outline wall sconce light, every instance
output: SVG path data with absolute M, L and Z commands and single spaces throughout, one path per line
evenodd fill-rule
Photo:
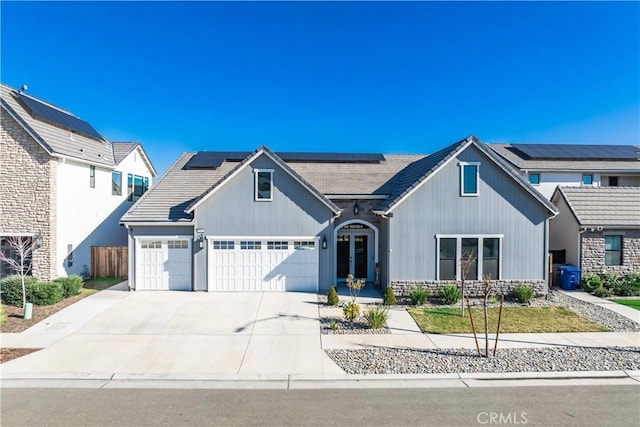
M 358 215 L 360 210 L 360 208 L 357 201 L 354 204 L 353 211 L 354 215 Z
M 323 235 L 322 242 L 321 241 L 322 249 L 327 249 L 327 243 L 326 236 Z
M 206 231 L 202 228 L 199 228 L 195 230 L 198 234 L 198 245 L 199 249 L 203 249 L 204 247 L 204 231 Z

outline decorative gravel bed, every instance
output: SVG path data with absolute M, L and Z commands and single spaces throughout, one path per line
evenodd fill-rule
M 612 347 L 608 348 L 586 347 L 544 347 L 546 348 L 499 349 L 495 358 L 478 357 L 475 350 L 461 349 L 429 349 L 421 350 L 411 349 L 381 348 L 357 350 L 324 350 L 347 374 L 414 374 L 429 373 L 536 372 L 584 371 L 640 370 L 640 347 Z
M 343 318 L 335 317 L 320 317 L 320 325 L 321 333 L 329 335 L 346 334 L 390 334 L 390 330 L 386 325 L 381 328 L 375 330 L 370 328 L 366 322 L 359 321 L 349 322 Z M 331 329 L 332 322 L 335 322 L 336 329 Z

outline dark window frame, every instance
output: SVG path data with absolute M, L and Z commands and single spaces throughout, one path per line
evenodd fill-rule
M 617 235 L 612 234 L 604 236 L 605 254 L 605 266 L 623 266 L 623 235 Z M 617 238 L 618 248 L 607 249 L 608 245 L 607 240 L 614 240 L 614 238 Z
M 118 171 L 112 171 L 112 195 L 122 196 L 122 172 Z

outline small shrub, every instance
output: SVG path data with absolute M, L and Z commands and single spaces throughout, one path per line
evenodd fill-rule
M 337 306 L 339 302 L 339 298 L 335 287 L 331 286 L 328 293 L 327 298 L 328 296 L 328 304 L 331 306 Z
M 427 290 L 423 288 L 418 287 L 413 289 L 408 293 L 411 301 L 412 306 L 413 305 L 422 305 L 425 303 L 429 296 L 429 294 Z
M 621 279 L 615 288 L 612 289 L 613 293 L 620 296 L 640 296 L 640 276 L 634 273 L 630 273 Z
M 440 299 L 446 304 L 451 305 L 457 303 L 460 299 L 460 292 L 455 285 L 447 285 L 440 290 L 439 295 Z
M 386 305 L 396 305 L 397 303 L 396 297 L 392 289 L 389 285 L 385 290 L 383 297 L 383 304 Z
M 377 305 L 372 307 L 364 313 L 363 317 L 364 317 L 371 328 L 375 330 L 383 327 L 386 323 L 388 319 L 388 308 Z
M 21 280 L 20 276 L 14 275 L 15 276 L 10 276 L 0 281 L 0 290 L 2 302 L 8 305 L 22 307 L 22 293 Z M 37 282 L 37 279 L 32 276 L 25 276 L 25 284 L 27 299 L 29 303 L 30 286 Z
M 58 284 L 62 287 L 63 291 L 64 298 L 66 298 L 80 294 L 83 283 L 81 276 L 73 275 L 65 278 L 58 278 L 53 281 Z
M 601 298 L 607 298 L 612 296 L 613 294 L 612 290 L 608 288 L 604 287 L 600 287 L 593 291 L 593 295 L 594 295 Z
M 358 304 L 352 301 L 350 301 L 343 307 L 343 311 L 345 319 L 350 322 L 352 322 L 359 316 L 360 312 L 360 308 Z
M 329 325 L 330 329 L 334 331 L 336 331 L 338 328 L 338 323 L 334 320 L 332 320 Z
M 616 273 L 610 272 L 608 272 L 602 275 L 603 288 L 604 287 L 608 289 L 613 290 L 619 286 L 621 285 L 622 279 L 620 275 Z
M 532 298 L 534 294 L 534 290 L 531 286 L 523 285 L 519 285 L 514 288 L 513 292 L 515 299 L 521 303 L 529 303 Z
M 38 282 L 30 286 L 30 292 L 28 292 L 27 300 L 36 305 L 51 305 L 61 301 L 64 297 L 64 292 L 60 284 L 53 282 Z
M 591 293 L 603 286 L 603 281 L 599 276 L 595 274 L 591 274 L 591 275 L 584 277 L 581 282 L 581 287 L 587 292 Z

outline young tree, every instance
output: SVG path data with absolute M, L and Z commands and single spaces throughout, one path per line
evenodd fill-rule
M 461 282 L 461 316 L 465 317 L 464 316 L 465 287 L 465 281 L 470 271 L 476 260 L 477 255 L 470 251 L 466 251 L 461 254 L 460 262 Z
M 17 236 L 5 237 L 7 245 L 10 249 L 5 251 L 0 250 L 0 260 L 8 264 L 9 268 L 15 272 L 21 279 L 23 316 L 26 309 L 26 297 L 25 278 L 31 271 L 32 264 L 30 260 L 34 250 L 38 248 L 37 243 L 37 239 L 31 237 Z

